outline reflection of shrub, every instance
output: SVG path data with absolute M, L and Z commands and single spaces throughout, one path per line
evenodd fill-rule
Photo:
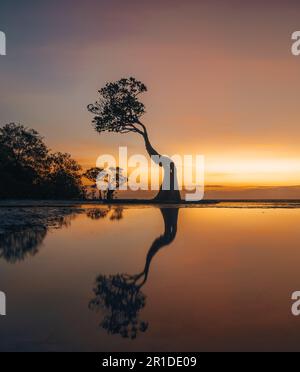
M 0 234 L 0 257 L 4 259 L 10 263 L 16 263 L 17 261 L 21 261 L 27 258 L 27 256 L 34 256 L 38 252 L 38 248 L 43 241 L 47 233 L 46 227 L 40 227 L 36 228 L 30 228 L 24 229 L 20 231 L 15 232 L 11 232 L 4 234 Z
M 88 210 L 87 212 L 87 216 L 92 219 L 95 220 L 106 218 L 109 214 L 110 216 L 110 220 L 114 221 L 115 220 L 121 220 L 123 217 L 123 207 L 117 207 L 111 208 L 110 206 L 106 208 L 93 208 Z
M 42 208 L 1 208 L 0 215 L 0 257 L 10 263 L 14 263 L 21 261 L 38 253 L 39 249 L 45 238 L 49 229 L 58 229 L 70 226 L 72 219 L 78 214 L 84 212 L 84 210 L 75 208 L 66 208 L 44 207 Z
M 134 278 L 125 274 L 119 274 L 115 275 L 105 276 L 101 275 L 97 278 L 94 290 L 95 298 L 91 300 L 89 305 L 90 309 L 97 311 L 101 309 L 106 312 L 100 326 L 111 334 L 120 334 L 122 337 L 134 339 L 137 337 L 138 332 L 145 332 L 148 327 L 148 323 L 144 321 L 139 320 L 139 313 L 146 303 L 146 296 L 140 291 L 140 287 L 135 284 Z
M 117 208 L 113 208 L 110 218 L 110 220 L 121 220 L 123 217 L 123 208 L 121 207 L 115 207 Z

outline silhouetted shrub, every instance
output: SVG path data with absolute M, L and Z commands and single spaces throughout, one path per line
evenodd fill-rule
M 1 178 L 0 187 L 0 198 L 12 198 L 21 199 L 36 198 L 59 199 L 70 198 L 75 199 L 84 197 L 85 191 L 81 181 L 80 166 L 69 154 L 57 153 L 50 153 L 41 136 L 36 131 L 17 124 L 11 123 L 0 128 L 0 174 Z

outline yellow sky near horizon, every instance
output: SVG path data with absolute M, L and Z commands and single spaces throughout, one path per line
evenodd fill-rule
M 204 156 L 205 185 L 233 186 L 244 187 L 253 186 L 300 186 L 300 158 L 281 158 L 252 156 L 230 155 L 226 154 L 222 155 L 215 154 L 210 157 Z M 96 166 L 95 160 L 87 159 L 78 159 L 85 169 Z M 149 158 L 146 153 L 142 153 L 148 161 L 149 167 L 153 166 Z M 135 167 L 128 167 L 129 174 L 139 166 Z M 116 165 L 119 165 L 118 156 L 115 152 Z M 179 168 L 179 172 L 184 172 L 184 166 Z M 142 168 L 142 174 L 147 174 L 147 170 Z M 191 154 L 195 160 L 196 155 L 203 155 L 201 154 Z M 196 166 L 187 165 L 186 168 L 192 168 Z M 166 154 L 170 156 L 175 154 Z

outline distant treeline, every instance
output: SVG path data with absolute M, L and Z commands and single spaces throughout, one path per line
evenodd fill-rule
M 85 189 L 82 183 L 81 167 L 68 153 L 51 152 L 44 142 L 43 139 L 36 131 L 17 124 L 11 123 L 0 128 L 0 199 L 31 199 L 77 199 L 85 197 Z

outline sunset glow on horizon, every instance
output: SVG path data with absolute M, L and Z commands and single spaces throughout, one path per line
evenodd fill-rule
M 128 146 L 129 152 L 146 155 L 143 140 L 138 134 L 123 135 L 111 133 L 98 135 L 91 126 L 92 116 L 85 107 L 97 99 L 97 91 L 107 82 L 132 75 L 147 85 L 148 91 L 141 99 L 145 104 L 147 113 L 141 120 L 147 125 L 152 145 L 163 154 L 201 154 L 205 156 L 205 185 L 244 187 L 257 186 L 295 187 L 300 185 L 300 153 L 298 141 L 300 134 L 300 107 L 298 102 L 300 94 L 300 59 L 291 54 L 291 33 L 299 28 L 299 2 L 291 0 L 284 5 L 275 1 L 271 8 L 260 1 L 249 2 L 233 0 L 225 4 L 219 0 L 214 0 L 208 3 L 191 0 L 184 2 L 174 0 L 143 2 L 134 0 L 122 1 L 88 0 L 85 7 L 78 1 L 70 1 L 68 14 L 61 14 L 59 2 L 26 4 L 17 4 L 21 11 L 16 15 L 10 2 L 0 2 L 0 25 L 6 33 L 8 41 L 8 54 L 0 62 L 0 83 L 7 88 L 0 93 L 1 123 L 16 122 L 38 130 L 53 150 L 71 153 L 85 169 L 95 165 L 97 157 L 104 153 L 117 154 L 119 146 Z

